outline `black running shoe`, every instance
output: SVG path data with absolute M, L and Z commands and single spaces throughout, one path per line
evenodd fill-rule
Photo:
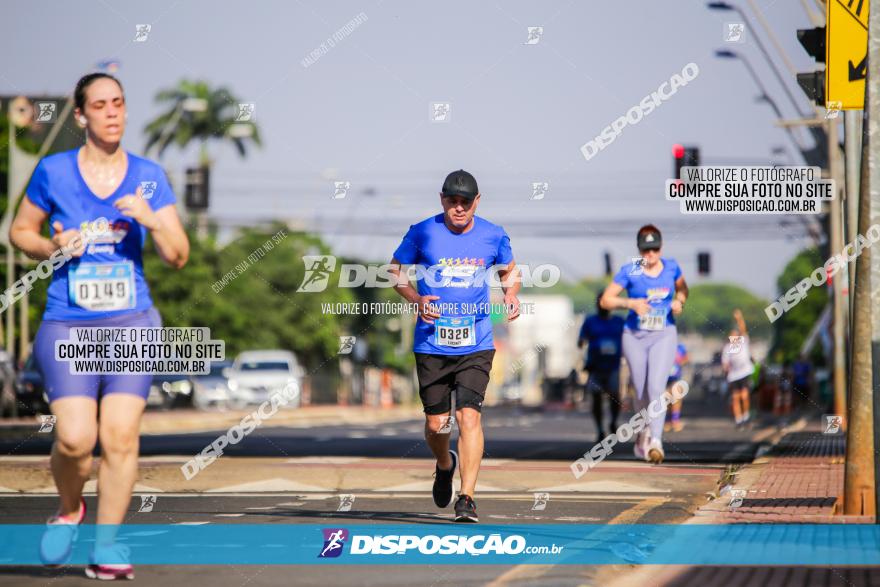
M 479 522 L 476 510 L 476 506 L 473 499 L 469 495 L 461 494 L 455 504 L 455 522 L 470 523 L 475 523 Z
M 452 467 L 448 470 L 441 470 L 439 466 L 435 466 L 435 477 L 432 492 L 435 505 L 442 508 L 448 507 L 452 501 L 453 495 L 453 480 L 456 469 L 458 465 L 458 456 L 455 451 L 451 450 L 449 451 L 452 461 Z

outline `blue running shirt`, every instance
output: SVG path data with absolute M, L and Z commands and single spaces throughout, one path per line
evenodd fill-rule
M 431 325 L 418 318 L 416 323 L 413 352 L 446 355 L 464 355 L 484 350 L 494 350 L 489 303 L 489 286 L 491 282 L 487 274 L 488 269 L 495 265 L 507 266 L 513 259 L 509 238 L 503 228 L 475 215 L 472 228 L 461 235 L 450 231 L 444 222 L 444 215 L 440 214 L 411 226 L 393 257 L 402 264 L 423 266 L 426 272 L 417 279 L 417 289 L 420 295 L 435 295 L 440 297 L 431 303 L 441 306 L 441 318 Z
M 153 305 L 143 273 L 142 251 L 148 230 L 130 217 L 124 215 L 112 205 L 121 197 L 135 193 L 140 186 L 144 198 L 154 211 L 175 203 L 175 197 L 162 168 L 156 163 L 127 152 L 128 166 L 125 177 L 116 191 L 105 199 L 98 198 L 85 183 L 77 163 L 78 148 L 43 158 L 36 167 L 26 191 L 31 202 L 49 214 L 50 234 L 54 235 L 53 222 L 60 222 L 64 230 L 74 228 L 88 233 L 86 252 L 79 258 L 73 258 L 54 272 L 47 294 L 47 304 L 42 320 L 76 320 L 104 318 L 147 310 Z
M 626 322 L 626 327 L 632 330 L 662 330 L 667 325 L 676 324 L 670 307 L 675 293 L 675 283 L 682 273 L 678 264 L 673 258 L 660 258 L 663 268 L 660 274 L 655 277 L 648 276 L 634 263 L 623 265 L 612 281 L 625 289 L 629 298 L 646 298 L 651 307 L 651 311 L 646 316 L 640 317 L 635 311 L 630 310 Z
M 603 318 L 598 315 L 591 315 L 585 319 L 580 331 L 579 339 L 588 341 L 586 368 L 591 371 L 608 372 L 619 369 L 622 352 L 621 344 L 624 327 L 624 320 L 619 316 L 610 316 Z

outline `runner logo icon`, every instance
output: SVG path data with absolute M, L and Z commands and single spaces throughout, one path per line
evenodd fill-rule
M 152 198 L 157 188 L 157 181 L 142 181 L 140 183 L 141 195 L 143 199 L 147 200 Z
M 305 276 L 297 292 L 319 292 L 325 290 L 330 276 L 335 269 L 336 261 L 336 257 L 327 255 L 305 255 L 303 258 L 306 268 Z
M 342 554 L 345 541 L 348 539 L 349 534 L 348 530 L 339 528 L 326 528 L 322 530 L 324 537 L 324 541 L 322 550 L 317 558 L 333 558 L 338 557 Z

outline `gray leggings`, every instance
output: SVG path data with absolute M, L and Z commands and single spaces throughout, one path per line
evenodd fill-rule
M 669 375 L 674 363 L 677 344 L 677 330 L 675 325 L 668 325 L 661 331 L 653 331 L 624 329 L 622 340 L 622 352 L 627 361 L 636 392 L 635 411 L 648 407 L 649 403 L 660 398 L 666 387 Z M 662 413 L 649 422 L 651 438 L 661 439 L 666 412 L 665 407 Z

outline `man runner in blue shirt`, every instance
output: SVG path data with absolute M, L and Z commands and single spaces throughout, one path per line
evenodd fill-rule
M 617 430 L 617 420 L 620 410 L 619 387 L 619 374 L 622 352 L 621 343 L 625 322 L 622 317 L 613 315 L 599 304 L 601 297 L 601 292 L 597 298 L 597 313 L 586 318 L 583 323 L 579 334 L 578 348 L 588 345 L 585 367 L 589 374 L 586 390 L 593 394 L 593 412 L 598 434 L 597 443 L 601 443 L 605 436 L 603 425 L 603 395 L 608 395 L 611 419 L 608 435 Z
M 462 169 L 447 175 L 439 197 L 444 212 L 412 226 L 395 252 L 392 262 L 398 285 L 394 287 L 406 301 L 418 305 L 419 317 L 415 326 L 414 349 L 421 398 L 426 416 L 425 438 L 437 461 L 433 489 L 434 502 L 439 507 L 446 507 L 452 502 L 454 474 L 459 458 L 449 447 L 449 435 L 444 428 L 451 411 L 451 393 L 455 391 L 456 405 L 455 416 L 460 432 L 459 439 L 461 486 L 455 509 L 455 522 L 478 522 L 473 495 L 484 447 L 481 412 L 494 354 L 489 302 L 490 269 L 497 266 L 509 321 L 518 317 L 520 280 L 507 235 L 503 228 L 475 215 L 481 197 L 474 177 Z M 407 277 L 400 278 L 401 265 L 416 265 L 417 289 L 412 286 Z

